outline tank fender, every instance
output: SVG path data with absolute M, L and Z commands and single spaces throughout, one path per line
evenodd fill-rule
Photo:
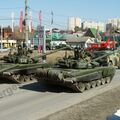
M 115 74 L 115 68 L 111 67 L 108 69 L 109 68 L 104 68 L 102 72 L 103 77 L 105 77 L 110 76 Z
M 87 82 L 99 79 L 103 78 L 102 77 L 102 72 L 98 71 L 100 72 L 89 73 L 81 76 L 82 75 L 75 77 L 69 79 L 72 79 L 73 83 L 76 82 Z

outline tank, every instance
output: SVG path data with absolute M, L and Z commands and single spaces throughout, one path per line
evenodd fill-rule
M 110 53 L 113 52 L 113 54 L 110 54 L 110 55 L 98 60 L 98 62 L 102 63 L 100 64 L 106 64 L 104 63 L 111 64 L 117 68 L 120 68 L 120 50 L 116 49 L 117 50 L 101 50 L 99 51 L 95 50 L 93 51 L 94 57 L 94 58 L 98 58 L 97 57 L 105 55 Z M 105 63 L 105 61 L 106 61 L 106 62 Z
M 117 49 L 117 44 L 115 40 L 114 41 L 114 37 L 112 41 L 111 42 L 109 37 L 106 41 L 103 41 L 99 43 L 93 43 L 89 44 L 87 48 L 86 49 L 86 50 L 91 51 L 93 51 L 94 56 L 97 57 L 102 55 L 107 54 L 112 51 L 114 52 L 114 53 L 110 55 L 105 58 L 99 60 L 97 61 L 101 62 L 101 64 L 104 64 L 106 58 L 106 61 L 110 64 L 114 65 L 115 67 L 120 68 L 120 51 L 118 47 Z
M 31 56 L 31 52 L 32 54 L 31 50 L 30 50 L 25 47 L 23 47 L 20 45 L 19 44 L 16 51 L 9 50 L 11 51 L 7 54 L 9 55 L 4 56 L 1 58 L 0 69 L 0 82 L 7 82 L 5 81 L 10 82 L 21 83 L 31 81 L 35 79 L 34 76 L 34 75 L 37 70 L 38 69 L 45 65 L 46 64 L 40 63 L 39 64 L 39 59 L 33 58 Z
M 44 58 L 48 55 L 56 52 L 65 48 L 58 49 L 60 50 L 55 50 L 51 52 L 44 54 L 38 56 L 32 57 L 31 52 L 25 48 L 24 48 L 20 45 L 19 44 L 17 51 L 12 53 L 12 51 L 10 51 L 10 53 L 6 56 L 4 56 L 1 58 L 2 62 L 0 64 L 0 81 L 2 82 L 6 82 L 7 79 L 7 82 L 11 82 L 20 83 L 28 82 L 34 80 L 36 80 L 36 77 L 35 76 L 37 71 L 41 70 L 43 68 L 48 68 L 52 65 L 43 62 L 39 62 L 42 61 L 39 59 Z
M 39 68 L 40 69 L 43 67 L 48 67 L 47 64 L 40 63 L 32 64 L 13 64 L 5 63 L 1 63 L 0 66 L 0 82 L 6 83 L 7 82 L 12 83 L 10 82 L 15 83 L 20 83 L 29 82 L 35 80 L 36 80 L 34 76 L 36 74 L 36 70 L 37 72 Z
M 83 49 L 74 48 L 74 56 L 70 56 L 66 57 L 67 55 L 62 59 L 59 59 L 56 63 L 52 68 L 44 68 L 37 72 L 36 77 L 39 83 L 40 82 L 45 84 L 60 85 L 65 86 L 69 88 L 75 92 L 83 92 L 84 90 L 88 90 L 91 88 L 110 83 L 115 73 L 115 68 L 112 66 L 108 66 L 108 64 L 100 65 L 100 63 L 96 61 L 110 55 L 111 54 L 113 54 L 113 52 L 106 54 L 105 54 L 94 59 L 91 59 L 94 57 L 88 52 L 87 52 Z

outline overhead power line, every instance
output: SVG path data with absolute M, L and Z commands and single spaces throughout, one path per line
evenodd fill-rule
M 23 7 L 17 7 L 13 8 L 0 8 L 0 10 L 9 10 L 12 9 L 10 10 L 20 9 L 18 10 L 25 8 Z
M 0 20 L 8 20 L 8 21 L 13 19 L 11 18 L 0 18 Z M 15 18 L 14 20 L 19 20 L 19 18 Z

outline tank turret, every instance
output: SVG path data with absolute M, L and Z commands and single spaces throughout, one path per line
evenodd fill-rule
M 10 51 L 7 56 L 2 56 L 4 57 L 0 59 L 3 60 L 8 63 L 12 63 L 23 64 L 34 63 L 38 62 L 38 60 L 34 60 L 36 59 L 30 57 L 30 54 L 33 52 L 25 47 L 20 46 L 22 45 L 18 45 L 16 52 L 12 53 L 12 48 Z

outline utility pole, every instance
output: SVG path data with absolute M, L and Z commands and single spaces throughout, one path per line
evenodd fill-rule
M 25 41 L 27 45 L 27 49 L 28 47 L 28 0 L 25 0 Z
M 1 24 L 1 51 L 2 53 L 3 45 L 2 41 L 3 39 L 3 26 Z

